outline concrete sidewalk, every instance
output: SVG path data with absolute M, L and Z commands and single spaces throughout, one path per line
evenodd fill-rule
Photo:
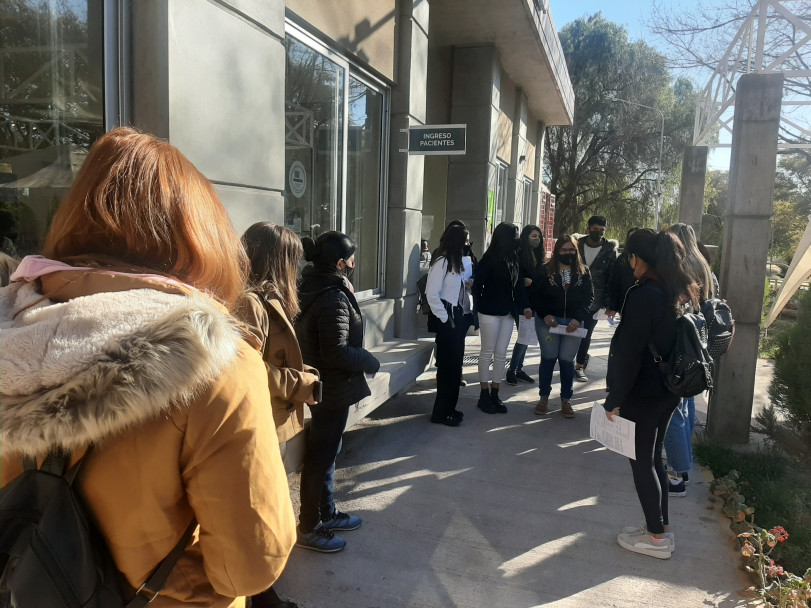
M 749 585 L 733 547 L 727 520 L 707 501 L 709 474 L 695 466 L 686 498 L 671 498 L 670 517 L 678 548 L 669 561 L 627 552 L 615 543 L 621 527 L 644 523 L 627 460 L 589 440 L 589 410 L 595 400 L 602 400 L 608 347 L 613 329 L 601 321 L 592 344 L 588 384 L 575 383 L 575 420 L 562 418 L 556 373 L 549 415 L 534 416 L 538 385 L 502 386 L 502 397 L 510 411 L 502 415 L 485 415 L 474 406 L 479 392 L 475 365 L 464 368 L 468 386 L 462 389 L 459 406 L 466 416 L 462 426 L 453 428 L 428 423 L 435 387 L 434 372 L 424 374 L 408 392 L 391 400 L 346 434 L 336 476 L 336 495 L 341 509 L 364 517 L 360 530 L 341 533 L 349 543 L 341 553 L 327 555 L 296 548 L 276 589 L 305 608 L 567 607 L 654 607 L 745 606 L 741 591 Z M 525 369 L 537 380 L 538 347 L 529 348 Z M 469 337 L 467 354 L 478 354 L 478 340 Z M 297 501 L 297 475 L 291 475 L 291 489 Z

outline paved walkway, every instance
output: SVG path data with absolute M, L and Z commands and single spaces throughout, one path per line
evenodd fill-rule
M 296 548 L 276 589 L 305 608 L 561 607 L 660 607 L 745 606 L 740 590 L 749 586 L 732 546 L 728 522 L 707 500 L 709 473 L 696 467 L 686 497 L 671 499 L 671 524 L 677 538 L 677 550 L 669 561 L 626 552 L 614 540 L 621 527 L 643 523 L 627 461 L 588 438 L 589 411 L 594 401 L 603 398 L 608 346 L 613 329 L 601 321 L 593 341 L 588 383 L 576 385 L 573 402 L 577 415 L 572 421 L 559 415 L 558 385 L 553 385 L 552 413 L 542 417 L 533 414 L 538 388 L 524 384 L 501 389 L 510 412 L 503 415 L 485 415 L 475 407 L 478 391 L 475 366 L 466 366 L 460 405 L 466 419 L 455 429 L 429 423 L 435 383 L 433 372 L 424 374 L 408 392 L 394 398 L 346 434 L 336 479 L 336 492 L 340 508 L 362 516 L 365 524 L 359 530 L 342 533 L 349 543 L 341 553 L 327 555 Z M 537 379 L 538 347 L 529 349 L 526 370 Z M 478 353 L 478 340 L 468 337 L 468 354 Z M 297 497 L 297 475 L 290 475 L 293 496 Z

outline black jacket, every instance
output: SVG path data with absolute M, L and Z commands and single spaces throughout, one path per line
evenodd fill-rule
M 380 369 L 379 361 L 363 347 L 363 321 L 357 301 L 351 291 L 346 287 L 343 277 L 335 270 L 306 266 L 303 272 L 299 293 L 301 313 L 294 324 L 304 362 L 319 370 L 323 386 L 322 405 L 331 409 L 347 407 L 371 394 L 364 373 L 374 374 Z
M 626 294 L 636 281 L 633 271 L 629 266 L 627 253 L 622 253 L 615 262 L 613 270 L 611 274 L 609 289 L 609 304 L 608 309 L 617 312 L 621 310 Z
M 648 345 L 652 342 L 665 361 L 669 357 L 675 340 L 677 313 L 667 299 L 663 288 L 653 273 L 642 278 L 628 292 L 621 314 L 621 320 L 611 341 L 606 382 L 608 393 L 604 408 L 610 411 L 617 407 L 644 407 L 653 406 L 657 403 L 672 403 L 679 399 L 667 389 L 663 381 L 662 374 L 654 360 Z
M 598 253 L 592 264 L 588 266 L 591 275 L 594 291 L 594 299 L 591 308 L 591 312 L 595 312 L 601 308 L 610 308 L 610 295 L 609 286 L 611 282 L 611 277 L 618 254 L 617 246 L 617 242 L 612 240 L 604 239 Z M 585 263 L 585 258 L 586 238 L 582 238 L 577 242 L 581 257 Z
M 587 268 L 583 275 L 572 273 L 572 283 L 564 290 L 561 274 L 551 272 L 546 264 L 537 267 L 532 278 L 532 284 L 529 288 L 531 306 L 537 315 L 542 318 L 548 315 L 565 318 L 577 319 L 582 326 L 588 317 L 593 300 L 593 292 L 591 276 Z
M 474 310 L 478 313 L 495 316 L 512 315 L 516 319 L 522 310 L 530 306 L 523 280 L 519 280 L 520 271 L 517 266 L 511 271 L 507 263 L 492 256 L 485 255 L 475 267 L 472 291 Z

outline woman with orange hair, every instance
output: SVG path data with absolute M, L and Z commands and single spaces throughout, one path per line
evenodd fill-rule
M 67 454 L 65 465 L 83 462 L 75 485 L 132 595 L 145 593 L 155 607 L 192 605 L 244 606 L 244 597 L 267 589 L 281 573 L 295 540 L 295 522 L 272 418 L 266 372 L 260 355 L 245 342 L 229 311 L 245 288 L 247 258 L 211 183 L 170 143 L 125 127 L 103 135 L 91 149 L 75 183 L 56 214 L 45 241 L 44 255 L 23 258 L 8 287 L 0 289 L 0 364 L 3 379 L 0 406 L 0 486 L 6 487 L 22 475 L 24 458 L 41 463 L 46 455 Z M 199 526 L 160 590 L 141 587 L 174 546 L 183 547 L 185 532 L 193 530 L 195 520 Z M 31 605 L 51 605 L 44 599 Z

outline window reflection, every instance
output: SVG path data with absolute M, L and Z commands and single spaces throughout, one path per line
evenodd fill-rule
M 102 0 L 63 0 L 59 2 L 43 2 L 35 0 L 3 2 L 0 48 L 0 221 L 3 248 L 21 256 L 38 252 L 45 232 L 61 199 L 65 195 L 87 154 L 87 148 L 104 132 L 103 115 Z
M 378 248 L 381 192 L 383 95 L 355 78 L 350 76 L 349 95 L 349 125 L 346 226 L 348 234 L 356 244 L 359 253 L 356 257 L 357 266 L 353 280 L 357 291 L 374 289 L 377 285 L 379 261 Z
M 342 194 L 343 146 L 344 68 L 317 52 L 294 39 L 287 37 L 286 96 L 286 154 L 285 225 L 298 234 L 315 237 L 324 231 L 341 229 L 340 203 Z
M 383 125 L 385 102 L 384 93 L 349 73 L 349 65 L 337 56 L 317 51 L 292 36 L 286 39 L 287 54 L 285 131 L 286 135 L 286 152 L 285 225 L 299 235 L 316 237 L 326 230 L 339 230 L 348 234 L 356 244 L 356 268 L 352 281 L 357 292 L 368 292 L 380 288 L 380 233 L 383 174 Z

